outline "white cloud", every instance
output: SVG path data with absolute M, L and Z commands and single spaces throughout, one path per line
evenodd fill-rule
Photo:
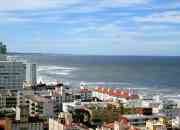
M 103 8 L 107 8 L 121 6 L 127 6 L 135 4 L 143 4 L 147 2 L 147 0 L 104 0 L 86 1 L 86 2 L 82 0 L 0 0 L 0 11 L 17 10 L 29 10 L 40 9 L 57 8 L 70 7 L 73 5 L 79 5 L 77 9 L 87 11 L 93 11 L 98 10 Z M 77 11 L 79 10 L 75 10 L 73 11 Z
M 79 14 L 90 12 L 102 11 L 109 8 L 119 7 L 124 6 L 128 6 L 136 4 L 142 4 L 146 3 L 147 0 L 100 0 L 89 1 L 79 0 L 0 0 L 0 23 L 11 23 L 16 22 L 14 23 L 21 22 L 37 22 L 56 23 L 60 21 L 63 22 L 63 18 L 66 15 L 74 13 L 81 13 Z M 73 21 L 78 22 L 78 20 L 77 19 L 73 20 L 71 18 L 68 20 L 64 21 L 68 23 Z M 122 13 L 118 13 L 118 15 L 125 15 Z M 93 18 L 91 19 L 95 19 L 97 18 Z
M 58 7 L 58 8 L 67 6 L 68 5 L 74 4 L 80 1 L 81 0 L 0 0 L 0 10 L 2 11 L 19 10 L 27 10 L 42 9 L 53 8 Z
M 148 3 L 150 1 L 148 0 L 96 0 L 92 1 L 89 1 L 80 3 L 79 5 L 72 8 L 73 9 L 68 10 L 68 12 L 80 13 L 95 12 L 100 11 L 104 11 L 104 10 L 112 8 L 125 7 L 137 5 L 143 5 Z
M 146 22 L 161 23 L 180 23 L 180 12 L 178 11 L 164 11 L 166 12 L 152 14 L 152 15 L 141 17 L 135 17 L 135 21 L 140 22 Z
M 101 2 L 102 6 L 108 6 L 106 7 L 115 6 L 125 6 L 128 5 L 126 6 L 131 5 L 139 5 L 148 3 L 149 0 L 102 0 Z
M 14 14 L 5 12 L 0 12 L 0 24 L 6 24 L 13 23 L 17 23 L 28 22 L 32 20 L 28 18 L 23 18 L 19 17 Z
M 0 12 L 0 24 L 4 24 L 17 23 L 59 23 L 62 19 L 63 21 L 63 16 L 51 15 L 48 14 L 47 16 L 42 15 L 45 13 L 38 13 L 40 14 L 32 13 L 26 13 L 22 15 L 22 14 L 11 12 Z

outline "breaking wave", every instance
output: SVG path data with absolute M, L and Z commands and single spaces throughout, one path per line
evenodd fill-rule
M 38 76 L 38 82 L 47 82 L 45 83 L 50 82 L 54 81 L 52 80 L 56 80 L 56 78 L 54 77 L 59 76 L 69 76 L 71 75 L 73 71 L 77 70 L 79 68 L 72 67 L 56 66 L 38 66 L 37 70 Z

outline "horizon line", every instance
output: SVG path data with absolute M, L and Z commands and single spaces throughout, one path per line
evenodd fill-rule
M 34 54 L 47 55 L 58 55 L 73 56 L 124 56 L 139 57 L 180 57 L 180 55 L 137 55 L 133 54 L 135 55 L 131 54 L 79 54 L 65 53 L 54 53 L 40 52 L 7 52 L 7 56 L 9 53 L 10 55 L 13 54 L 28 54 L 26 55 L 30 54 Z

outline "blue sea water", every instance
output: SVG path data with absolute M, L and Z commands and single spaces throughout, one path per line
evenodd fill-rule
M 105 86 L 125 88 L 129 87 L 133 88 L 144 89 L 145 92 L 146 89 L 153 90 L 157 92 L 174 93 L 180 93 L 180 57 L 162 56 L 94 56 L 72 55 L 50 54 L 13 54 L 22 59 L 26 59 L 32 62 L 37 63 L 38 67 L 38 79 L 46 81 L 62 81 L 71 83 L 76 88 L 82 80 L 83 81 L 91 85 Z

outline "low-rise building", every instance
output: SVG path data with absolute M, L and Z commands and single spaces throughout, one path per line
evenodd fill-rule
M 127 120 L 123 119 L 122 119 L 118 121 L 114 121 L 113 123 L 104 123 L 101 127 L 96 129 L 97 130 L 137 130 L 139 129 L 133 126 L 128 124 Z
M 146 125 L 146 121 L 151 120 L 157 120 L 161 117 L 163 116 L 157 115 L 149 115 L 135 114 L 130 114 L 128 115 L 123 115 L 123 117 L 127 119 L 130 124 L 135 126 L 144 127 Z
M 84 126 L 85 127 L 80 126 L 80 124 L 74 123 L 72 121 L 72 115 L 69 113 L 59 113 L 61 114 L 57 117 L 59 118 L 54 119 L 56 118 L 50 118 L 49 121 L 49 130 L 87 130 L 90 128 L 88 128 Z
M 171 130 L 172 128 L 170 123 L 168 123 L 168 121 L 164 118 L 159 118 L 159 120 L 150 120 L 146 121 L 146 129 L 149 130 Z
M 13 93 L 6 91 L 4 91 L 0 93 L 0 108 L 13 108 L 11 107 L 15 108 L 16 106 L 16 104 L 17 100 L 16 95 L 12 94 Z
M 170 119 L 175 119 L 177 115 L 176 114 L 177 107 L 177 103 L 173 102 L 175 101 L 169 100 L 163 100 L 161 104 L 160 103 L 160 108 L 159 113 L 163 114 L 164 115 Z
M 135 93 L 133 91 L 127 90 L 118 90 L 114 89 L 114 90 L 110 88 L 98 87 L 96 87 L 92 92 L 92 96 L 95 97 L 99 98 L 101 100 L 117 101 L 119 100 L 125 102 L 128 100 L 140 99 L 139 98 L 139 96 Z
M 92 96 L 92 91 L 89 89 L 85 88 L 81 88 L 80 91 L 81 100 L 87 100 L 91 98 Z

